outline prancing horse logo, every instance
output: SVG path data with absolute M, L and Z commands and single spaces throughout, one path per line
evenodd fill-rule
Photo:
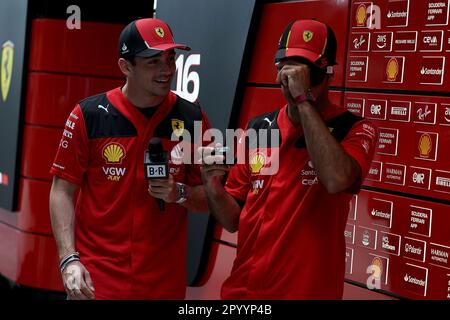
M 14 49 L 14 45 L 11 41 L 7 41 L 2 45 L 1 64 L 1 87 L 2 101 L 6 101 L 9 91 L 12 77 L 13 61 Z
M 163 38 L 164 36 L 164 30 L 160 27 L 156 27 L 155 30 L 156 34 L 160 37 Z

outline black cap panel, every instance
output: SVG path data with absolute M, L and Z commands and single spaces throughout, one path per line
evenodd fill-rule
M 119 50 L 120 56 L 125 58 L 135 56 L 140 52 L 147 49 L 144 41 L 137 29 L 134 21 L 127 25 L 124 29 L 121 34 L 119 38 Z

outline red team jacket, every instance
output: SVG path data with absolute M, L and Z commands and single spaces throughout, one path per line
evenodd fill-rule
M 87 98 L 79 103 L 68 117 L 59 148 L 51 170 L 52 174 L 81 186 L 75 210 L 75 232 L 76 250 L 80 252 L 81 260 L 91 274 L 97 299 L 183 299 L 185 295 L 186 269 L 187 214 L 185 208 L 176 204 L 166 204 L 164 212 L 160 212 L 156 200 L 148 194 L 148 183 L 144 177 L 144 154 L 152 137 L 160 137 L 166 150 L 170 151 L 176 143 L 169 140 L 175 130 L 193 130 L 194 121 L 202 121 L 203 130 L 208 126 L 207 120 L 198 106 L 178 97 L 171 92 L 149 120 L 125 98 L 119 87 L 106 93 Z M 170 171 L 176 180 L 192 186 L 202 184 L 198 166 L 170 163 Z
M 345 268 L 345 242 L 344 233 L 352 192 L 343 192 L 333 195 L 328 193 L 319 180 L 310 159 L 301 129 L 295 128 L 287 116 L 287 106 L 280 110 L 260 116 L 249 122 L 249 128 L 257 129 L 279 129 L 281 138 L 278 142 L 271 141 L 267 148 L 250 148 L 249 165 L 235 165 L 231 170 L 226 185 L 226 191 L 240 201 L 245 203 L 240 216 L 238 237 L 237 254 L 230 277 L 226 280 L 222 288 L 222 299 L 342 299 Z M 362 173 L 361 182 L 369 170 L 377 139 L 376 130 L 370 122 L 357 117 L 337 106 L 329 106 L 322 115 L 333 136 L 338 140 L 345 151 L 359 163 Z M 278 172 L 274 175 L 262 175 L 261 169 L 271 164 L 267 163 L 268 155 L 278 151 L 280 159 Z

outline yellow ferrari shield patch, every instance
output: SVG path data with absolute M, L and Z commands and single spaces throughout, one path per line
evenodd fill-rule
M 182 136 L 183 135 L 184 127 L 184 121 L 177 119 L 173 119 L 171 120 L 173 133 L 174 134 L 178 137 Z

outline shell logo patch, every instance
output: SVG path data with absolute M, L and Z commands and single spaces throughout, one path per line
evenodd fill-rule
M 250 169 L 252 174 L 259 174 L 262 168 L 264 167 L 265 163 L 265 159 L 264 155 L 260 153 L 255 153 L 250 160 Z
M 123 146 L 118 143 L 112 142 L 106 145 L 103 149 L 102 153 L 103 157 L 109 165 L 110 164 L 121 164 L 123 159 L 125 158 L 125 150 Z

